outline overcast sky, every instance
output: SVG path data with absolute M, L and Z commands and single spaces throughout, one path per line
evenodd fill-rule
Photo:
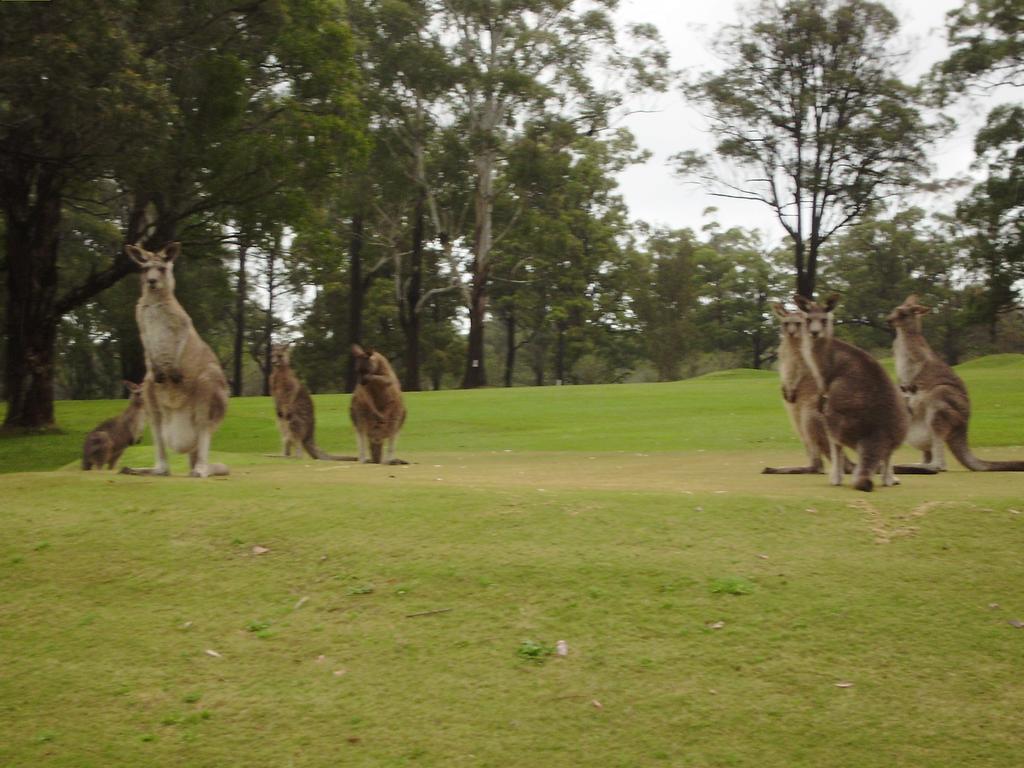
M 768 207 L 758 202 L 729 200 L 710 196 L 705 190 L 674 177 L 667 161 L 672 154 L 687 149 L 710 150 L 714 144 L 701 115 L 675 91 L 636 104 L 646 111 L 627 116 L 622 122 L 632 130 L 641 146 L 654 154 L 647 163 L 627 170 L 620 177 L 621 190 L 634 217 L 661 226 L 699 228 L 710 220 L 702 212 L 711 205 L 718 208 L 715 218 L 724 226 L 756 227 L 763 230 L 770 246 L 782 240 L 782 229 Z M 725 24 L 737 22 L 739 10 L 750 5 L 743 0 L 621 0 L 619 19 L 623 22 L 649 22 L 657 26 L 672 56 L 672 68 L 696 71 L 717 68 L 717 59 L 709 50 L 712 37 Z M 945 57 L 945 12 L 962 5 L 962 0 L 888 0 L 887 4 L 901 21 L 901 42 L 910 55 L 903 73 L 905 81 L 916 82 L 935 62 Z M 965 174 L 973 158 L 972 141 L 992 102 L 999 99 L 957 105 L 950 113 L 960 124 L 956 133 L 936 146 L 930 156 L 939 176 L 948 177 Z M 924 199 L 916 202 L 926 208 L 942 208 L 944 201 Z

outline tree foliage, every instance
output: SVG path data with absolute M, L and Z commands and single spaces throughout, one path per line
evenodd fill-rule
M 815 292 L 820 245 L 897 190 L 914 185 L 925 171 L 925 149 L 938 130 L 923 119 L 917 90 L 901 81 L 896 73 L 899 57 L 893 46 L 898 24 L 894 14 L 880 3 L 863 0 L 789 0 L 783 3 L 763 0 L 748 19 L 723 29 L 716 49 L 727 65 L 723 71 L 704 73 L 686 89 L 689 96 L 706 109 L 717 140 L 716 155 L 737 168 L 741 176 L 708 172 L 710 159 L 687 151 L 678 156 L 680 173 L 700 176 L 717 195 L 761 202 L 772 209 L 792 243 L 797 291 L 809 296 Z

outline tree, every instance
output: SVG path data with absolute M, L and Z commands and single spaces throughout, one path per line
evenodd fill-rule
M 940 95 L 944 100 L 949 93 L 962 93 L 974 84 L 990 89 L 1001 85 L 1024 86 L 1024 20 L 1019 0 L 967 0 L 961 8 L 950 11 L 947 15 L 947 39 L 952 54 L 937 65 L 933 73 Z
M 895 72 L 899 57 L 892 44 L 899 25 L 894 15 L 882 4 L 865 0 L 761 0 L 748 20 L 725 28 L 715 49 L 728 64 L 721 73 L 705 73 L 686 88 L 687 95 L 706 108 L 717 142 L 716 155 L 750 176 L 741 178 L 710 171 L 710 158 L 689 151 L 677 155 L 680 174 L 700 176 L 715 195 L 761 202 L 771 208 L 792 242 L 797 292 L 812 297 L 816 286 L 820 248 L 829 238 L 895 192 L 913 185 L 925 169 L 925 150 L 940 129 L 921 118 L 919 90 L 902 83 Z
M 72 204 L 93 207 L 97 215 L 119 222 L 125 240 L 158 248 L 171 239 L 185 239 L 192 253 L 224 238 L 224 226 L 241 211 L 257 211 L 279 227 L 321 183 L 361 149 L 360 120 L 348 32 L 339 6 L 319 0 L 291 0 L 238 7 L 226 0 L 202 0 L 181 16 L 177 7 L 125 1 L 96 5 L 72 0 L 66 3 L 5 8 L 0 37 L 0 185 L 6 222 L 8 271 L 7 425 L 37 427 L 53 423 L 53 347 L 58 319 L 116 283 L 134 268 L 119 247 L 78 285 L 63 285 L 59 263 L 61 217 Z
M 957 218 L 968 253 L 967 266 L 982 279 L 985 288 L 969 302 L 974 314 L 988 325 L 991 339 L 995 339 L 999 318 L 1016 307 L 1019 301 L 1018 283 L 1024 276 L 1024 109 L 1017 103 L 999 105 L 990 112 L 975 140 L 976 168 L 984 171 L 985 177 L 957 207 Z M 1000 87 L 1024 88 L 1024 17 L 1019 0 L 971 0 L 947 15 L 947 35 L 952 54 L 933 69 L 933 83 L 940 102 L 975 88 L 992 91 Z
M 109 268 L 89 274 L 73 286 L 60 283 L 58 265 L 61 227 L 67 199 L 104 174 L 123 157 L 135 154 L 145 139 L 155 140 L 165 133 L 159 115 L 168 111 L 169 95 L 159 78 L 159 66 L 147 56 L 136 32 L 136 2 L 91 3 L 72 0 L 66 3 L 5 6 L 0 27 L 0 198 L 4 217 L 7 284 L 4 388 L 8 408 L 4 424 L 8 427 L 38 428 L 52 426 L 55 341 L 60 318 L 130 272 L 129 258 L 117 255 Z M 141 236 L 142 213 L 137 208 L 127 227 L 133 240 Z
M 448 56 L 457 74 L 453 89 L 455 118 L 467 135 L 474 181 L 473 230 L 468 243 L 472 256 L 468 271 L 469 297 L 469 334 L 463 387 L 470 388 L 487 384 L 484 362 L 484 325 L 493 263 L 495 183 L 509 135 L 518 128 L 523 116 L 551 105 L 564 116 L 576 119 L 588 130 L 597 131 L 607 125 L 609 111 L 622 103 L 624 90 L 599 91 L 590 79 L 601 64 L 628 77 L 635 90 L 664 87 L 667 57 L 657 43 L 657 33 L 652 27 L 633 27 L 632 34 L 648 43 L 643 64 L 616 49 L 616 32 L 609 12 L 615 5 L 615 0 L 594 0 L 587 8 L 575 0 L 509 0 L 499 3 L 470 0 L 436 0 L 439 22 L 449 39 Z
M 957 244 L 943 232 L 929 225 L 922 210 L 910 207 L 887 217 L 867 216 L 844 232 L 827 246 L 827 266 L 820 277 L 824 289 L 841 293 L 843 310 L 837 322 L 838 333 L 845 339 L 869 349 L 889 347 L 893 335 L 884 318 L 910 294 L 917 294 L 922 304 L 932 307 L 938 318 L 925 323 L 925 330 L 934 348 L 943 350 L 956 363 L 965 325 L 954 321 L 961 304 L 957 276 L 961 274 L 963 265 L 957 254 Z
M 645 249 L 650 261 L 647 283 L 637 294 L 636 310 L 642 325 L 642 336 L 646 355 L 654 365 L 659 380 L 668 381 L 680 379 L 682 361 L 700 345 L 696 325 L 698 288 L 695 263 L 696 239 L 690 230 L 673 231 L 654 231 L 647 240 Z

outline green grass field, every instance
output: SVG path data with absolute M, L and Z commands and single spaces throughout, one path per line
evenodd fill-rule
M 772 767 L 1015 766 L 1024 760 L 1024 630 L 1012 624 L 1024 620 L 1024 473 L 970 473 L 960 468 L 868 494 L 829 486 L 824 476 L 762 476 L 763 465 L 803 462 L 783 410 L 774 373 L 733 371 L 678 383 L 408 394 L 409 419 L 398 448 L 410 466 L 387 467 L 265 458 L 279 448 L 271 404 L 264 398 L 235 399 L 214 444 L 214 458 L 232 466 L 230 478 L 189 480 L 180 456 L 169 480 L 78 470 L 81 437 L 122 402 L 67 402 L 57 405 L 62 434 L 0 440 L 0 766 L 743 766 Z M 1024 356 L 977 360 L 958 369 L 973 393 L 972 445 L 983 458 L 1024 458 Z M 354 452 L 345 396 L 317 396 L 319 444 L 333 453 Z M 129 465 L 151 465 L 149 444 L 128 450 Z

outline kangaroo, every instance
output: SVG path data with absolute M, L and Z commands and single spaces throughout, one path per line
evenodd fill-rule
M 784 404 L 793 426 L 804 445 L 810 461 L 809 465 L 800 467 L 767 467 L 762 470 L 762 474 L 818 474 L 823 472 L 823 455 L 830 455 L 830 444 L 823 414 L 819 409 L 819 396 L 817 383 L 803 358 L 801 349 L 804 326 L 804 316 L 798 312 L 789 312 L 783 304 L 774 304 L 772 308 L 780 323 L 780 344 L 778 348 L 778 359 Z M 854 466 L 843 451 L 842 456 L 844 472 L 851 472 Z
M 189 454 L 190 476 L 228 475 L 228 468 L 222 464 L 209 464 L 208 459 L 211 438 L 225 416 L 228 397 L 228 384 L 215 354 L 196 332 L 189 316 L 175 298 L 174 261 L 180 252 L 180 243 L 172 242 L 156 253 L 129 244 L 125 250 L 141 269 L 141 295 L 136 307 L 136 317 L 144 350 L 147 370 L 143 383 L 145 405 L 153 433 L 157 465 L 149 469 L 122 468 L 124 474 L 169 476 L 167 449 Z
M 340 461 L 355 461 L 356 457 L 335 455 L 322 451 L 316 444 L 314 438 L 315 423 L 314 406 L 308 389 L 299 379 L 290 365 L 290 353 L 287 345 L 276 345 L 272 348 L 271 357 L 272 371 L 270 377 L 270 391 L 274 401 L 278 427 L 282 441 L 282 455 L 290 456 L 293 445 L 297 458 L 301 458 L 303 447 L 313 459 Z
M 947 445 L 959 462 L 972 471 L 1024 471 L 1024 461 L 987 461 L 974 456 L 967 441 L 970 404 L 967 389 L 960 377 L 935 354 L 922 333 L 922 315 L 929 313 L 929 308 L 918 303 L 916 295 L 911 295 L 886 318 L 895 333 L 893 348 L 898 379 L 906 396 L 910 415 L 910 424 L 907 442 L 923 452 L 923 466 L 938 471 L 947 470 L 943 446 Z M 897 470 L 908 468 L 902 464 Z
M 868 492 L 873 489 L 871 474 L 880 468 L 884 486 L 898 485 L 891 462 L 892 454 L 904 440 L 908 426 L 907 408 L 902 396 L 879 363 L 863 350 L 834 338 L 833 311 L 839 299 L 833 294 L 823 306 L 800 295 L 793 298 L 804 316 L 805 328 L 801 345 L 802 355 L 818 387 L 821 409 L 830 440 L 831 466 L 830 482 L 834 485 L 842 485 L 843 467 L 840 457 L 842 445 L 854 449 L 859 456 L 854 472 L 854 488 Z
M 368 347 L 364 350 L 360 345 L 352 344 L 352 352 L 355 362 L 357 383 L 352 395 L 350 407 L 350 416 L 356 431 L 359 461 L 364 463 L 405 464 L 409 462 L 394 457 L 395 442 L 406 416 L 398 379 L 386 358 L 380 353 Z M 387 447 L 382 460 L 382 447 L 386 440 Z M 367 448 L 371 454 L 367 458 Z
M 91 431 L 84 439 L 82 469 L 87 471 L 93 468 L 101 469 L 105 463 L 112 470 L 127 446 L 140 442 L 145 426 L 145 411 L 142 386 L 128 381 L 123 381 L 129 392 L 129 403 L 126 409 L 119 415 L 103 422 Z

